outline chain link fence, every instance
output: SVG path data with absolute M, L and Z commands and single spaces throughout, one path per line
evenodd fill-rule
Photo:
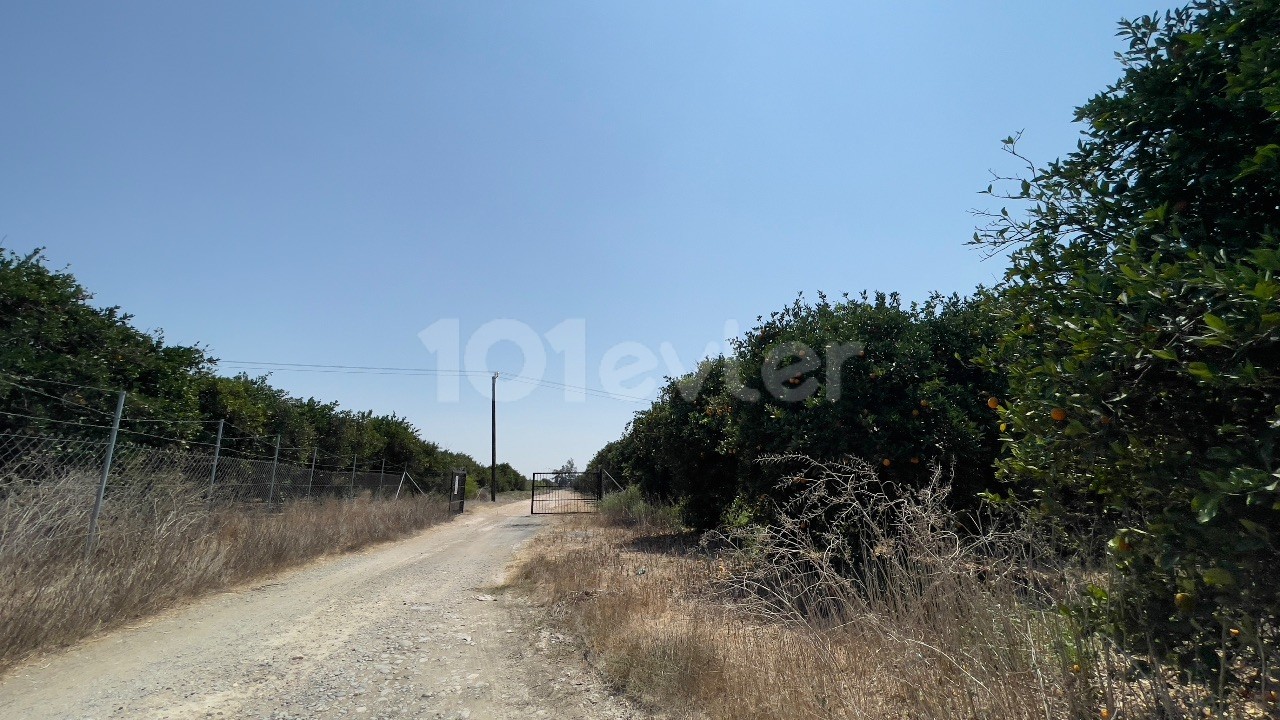
M 130 504 L 142 497 L 170 497 L 179 493 L 188 498 L 201 497 L 206 510 L 233 504 L 272 513 L 287 503 L 322 498 L 388 500 L 408 494 L 435 495 L 449 508 L 454 472 L 431 478 L 413 478 L 409 473 L 361 468 L 354 462 L 346 468 L 310 463 L 303 465 L 279 460 L 278 453 L 268 459 L 224 451 L 217 445 L 191 450 L 158 448 L 129 443 L 78 439 L 39 434 L 0 433 L 0 545 L 15 538 L 4 537 L 14 514 L 28 515 L 43 506 L 60 515 L 44 525 L 59 530 L 43 540 L 79 540 L 91 546 L 96 540 L 98 516 L 103 506 L 128 496 Z M 48 502 L 31 503 L 32 494 L 49 496 Z M 23 533 L 25 543 L 32 540 L 29 533 Z M 32 527 L 29 516 L 21 525 Z M 83 531 L 69 529 L 69 522 Z

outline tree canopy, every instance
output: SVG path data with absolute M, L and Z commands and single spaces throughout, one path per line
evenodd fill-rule
M 0 414 L 0 433 L 38 432 L 99 439 L 114 409 L 116 391 L 127 391 L 129 399 L 123 427 L 130 442 L 180 448 L 196 442 L 213 443 L 218 419 L 227 421 L 239 433 L 228 433 L 225 448 L 260 454 L 264 447 L 235 436 L 281 436 L 287 461 L 308 462 L 312 450 L 366 467 L 385 465 L 421 476 L 434 475 L 459 467 L 486 483 L 490 472 L 468 455 L 448 451 L 427 440 L 404 417 L 343 410 L 334 403 L 294 397 L 262 377 L 217 375 L 217 362 L 204 347 L 168 344 L 161 333 L 144 333 L 131 325 L 131 316 L 114 307 L 100 308 L 91 304 L 92 296 L 69 272 L 50 269 L 40 251 L 19 255 L 0 247 Z M 500 489 L 521 488 L 525 481 L 519 472 L 506 463 L 498 465 Z

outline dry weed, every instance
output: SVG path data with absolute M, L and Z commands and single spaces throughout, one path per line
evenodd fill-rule
M 212 590 L 223 588 L 322 556 L 404 536 L 448 517 L 442 498 L 414 496 L 392 501 L 330 499 L 291 502 L 275 510 L 264 505 L 237 505 L 208 510 L 200 488 L 154 476 L 145 483 L 123 484 L 110 489 L 100 522 L 101 538 L 87 557 L 85 541 L 97 478 L 73 475 L 38 485 L 16 484 L 0 488 L 0 669 L 34 652 L 71 643 L 88 635 Z
M 793 496 L 776 524 L 698 540 L 677 532 L 607 524 L 607 519 L 569 520 L 546 540 L 530 547 L 513 580 L 551 607 L 556 617 L 584 640 L 588 656 L 621 690 L 681 717 L 747 720 L 773 718 L 911 718 L 949 720 L 963 718 L 1092 719 L 1204 717 L 1206 708 L 1196 688 L 1177 687 L 1166 674 L 1081 631 L 1057 608 L 1071 601 L 1084 572 L 1041 547 L 1027 525 L 957 517 L 945 507 L 947 486 L 939 473 L 928 487 L 911 490 L 883 485 L 872 467 L 856 461 L 840 464 L 803 461 L 804 471 L 783 479 Z M 1260 717 L 1276 708 L 1255 703 L 1211 709 L 1221 717 Z

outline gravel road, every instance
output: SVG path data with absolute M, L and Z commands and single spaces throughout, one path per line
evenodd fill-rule
M 351 554 L 328 558 L 247 587 L 219 594 L 16 668 L 0 679 L 0 719 L 204 718 L 477 718 L 639 718 L 648 716 L 602 688 L 564 639 L 539 625 L 537 612 L 505 594 L 492 592 L 516 550 L 552 521 L 544 516 L 529 516 L 527 503 L 492 504 L 478 502 L 464 516 L 408 539 Z

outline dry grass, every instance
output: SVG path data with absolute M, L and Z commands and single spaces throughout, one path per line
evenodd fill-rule
M 447 509 L 442 498 L 414 496 L 392 501 L 326 499 L 288 503 L 274 512 L 263 506 L 234 506 L 208 510 L 198 488 L 153 477 L 145 487 L 115 487 L 108 495 L 101 520 L 101 536 L 91 556 L 86 559 L 85 542 L 96 479 L 81 475 L 35 486 L 8 486 L 0 491 L 0 670 L 37 651 L 68 644 L 101 630 L 213 590 L 224 588 L 332 553 L 401 537 L 447 518 Z
M 857 462 L 847 466 L 811 464 L 805 473 L 787 479 L 797 494 L 778 524 L 700 540 L 686 534 L 633 525 L 619 526 L 603 518 L 567 521 L 550 539 L 530 547 L 512 580 L 547 605 L 587 646 L 588 655 L 622 691 L 681 717 L 747 720 L 771 718 L 919 718 L 924 719 L 1015 718 L 1264 717 L 1277 706 L 1255 703 L 1210 707 L 1196 688 L 1178 687 L 1100 640 L 1085 637 L 1055 607 L 1070 598 L 1082 572 L 1035 550 L 1033 536 L 991 526 L 960 532 L 944 505 L 945 483 L 907 494 L 880 484 L 873 469 Z

